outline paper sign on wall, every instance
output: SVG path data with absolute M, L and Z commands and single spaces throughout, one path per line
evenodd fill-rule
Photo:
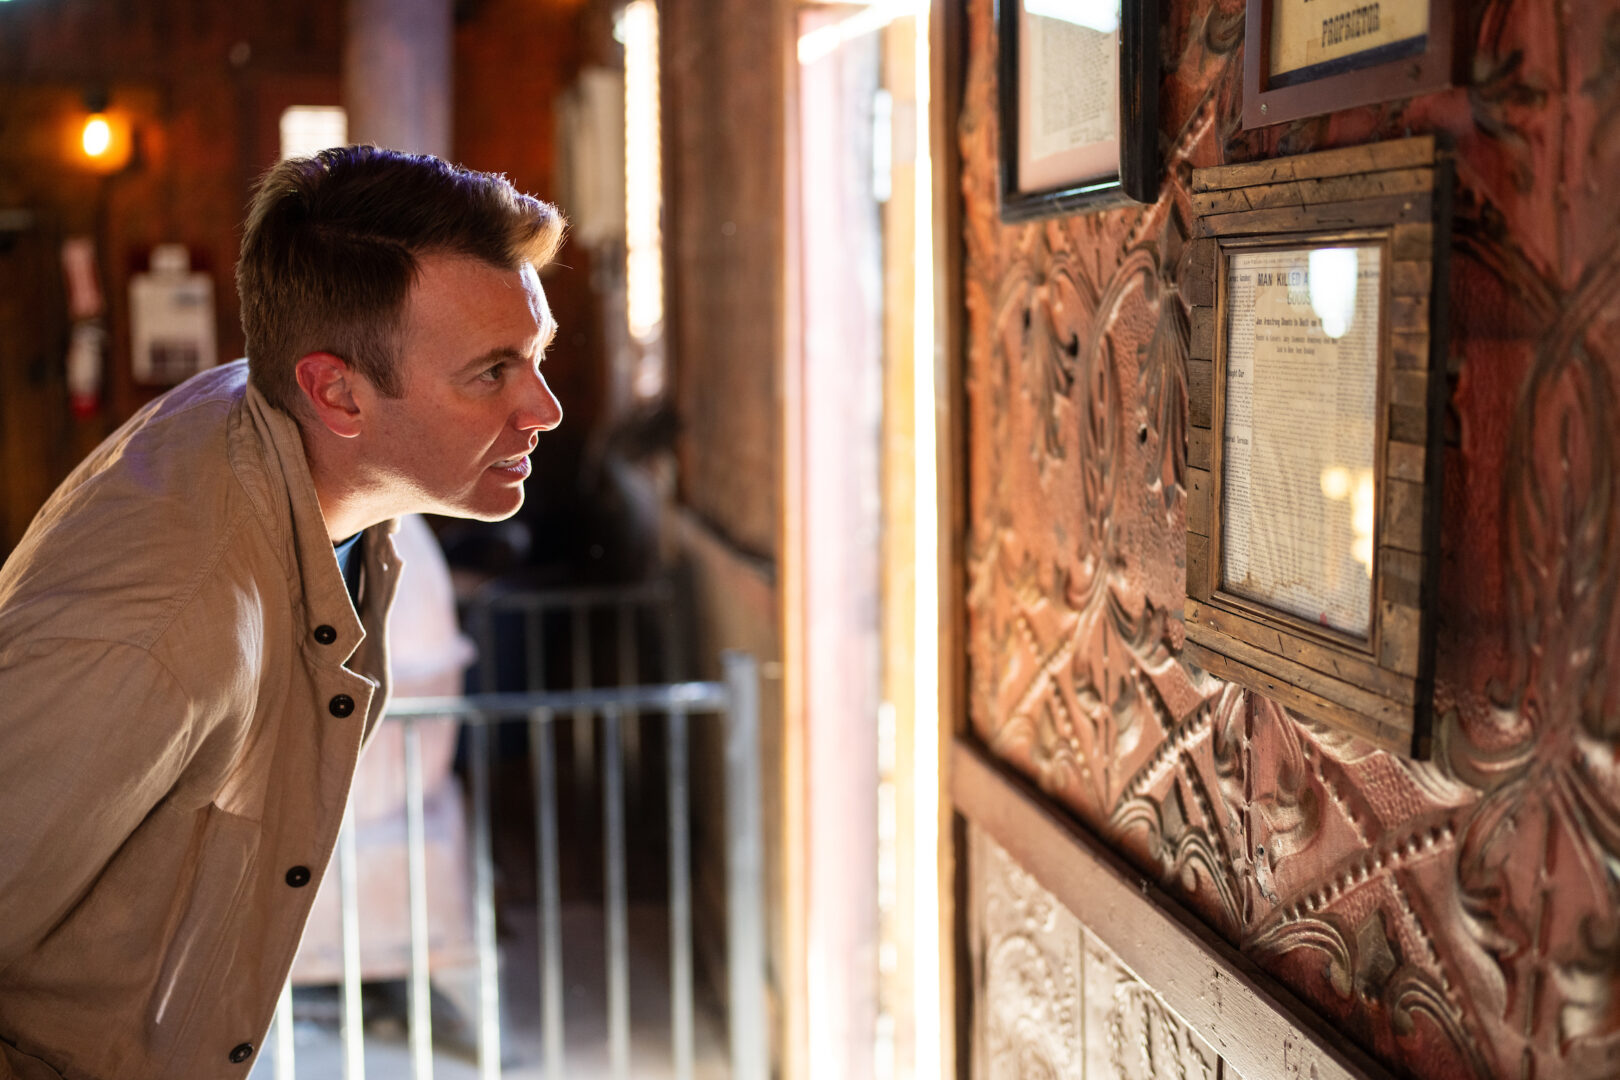
M 153 248 L 150 272 L 132 275 L 130 286 L 132 353 L 132 373 L 136 382 L 149 385 L 173 385 L 217 363 L 217 351 L 212 281 L 208 274 L 190 271 L 188 250 L 180 244 L 165 244 Z

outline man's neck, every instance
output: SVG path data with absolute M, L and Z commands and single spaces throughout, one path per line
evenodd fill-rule
M 379 485 L 368 483 L 367 471 L 362 463 L 341 452 L 347 447 L 334 445 L 311 434 L 304 426 L 300 425 L 306 460 L 329 538 L 336 544 L 375 524 L 399 515 L 400 511 L 391 509 L 379 495 Z

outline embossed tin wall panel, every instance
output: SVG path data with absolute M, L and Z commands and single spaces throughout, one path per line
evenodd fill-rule
M 996 218 L 995 31 L 991 0 L 969 0 L 966 84 L 958 130 L 963 159 L 970 718 L 975 734 L 1363 1046 L 1398 1070 L 1426 1077 L 1610 1077 L 1620 1071 L 1620 675 L 1620 620 L 1614 613 L 1620 556 L 1615 395 L 1620 328 L 1620 3 L 1478 2 L 1469 18 L 1472 84 L 1446 92 L 1243 133 L 1239 128 L 1242 0 L 1168 0 L 1161 119 L 1169 172 L 1158 204 L 1005 228 Z M 1196 670 L 1181 660 L 1187 411 L 1207 405 L 1186 379 L 1189 298 L 1180 294 L 1191 168 L 1427 133 L 1449 138 L 1457 153 L 1458 191 L 1450 286 L 1452 315 L 1434 761 L 1420 764 L 1372 750 Z
M 1218 1056 L 1121 963 L 1119 958 L 989 837 L 976 828 L 970 831 L 971 920 L 975 988 L 975 1080 L 1217 1080 Z

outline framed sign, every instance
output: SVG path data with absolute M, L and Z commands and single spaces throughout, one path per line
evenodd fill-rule
M 1192 309 L 1185 617 L 1188 657 L 1206 669 L 1389 750 L 1426 756 L 1433 667 L 1432 593 L 1437 541 L 1450 171 L 1430 137 L 1194 172 L 1193 199 L 1198 224 L 1183 292 Z
M 997 0 L 1000 143 L 1001 218 L 1010 222 L 1097 209 L 1131 201 L 1152 202 L 1159 196 L 1160 162 L 1158 151 L 1159 0 Z
M 1356 106 L 1440 89 L 1456 83 L 1456 65 L 1462 52 L 1457 43 L 1456 0 L 1246 0 L 1243 127 L 1252 128 Z
M 149 272 L 132 274 L 129 286 L 132 377 L 138 384 L 150 386 L 172 386 L 217 363 L 213 283 L 210 274 L 191 270 L 189 253 L 183 244 L 160 244 L 152 249 Z

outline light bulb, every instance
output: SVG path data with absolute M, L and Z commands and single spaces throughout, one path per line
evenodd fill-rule
M 111 128 L 105 117 L 100 114 L 94 114 L 86 120 L 82 135 L 82 145 L 86 154 L 91 157 L 100 157 L 108 151 L 112 138 Z

